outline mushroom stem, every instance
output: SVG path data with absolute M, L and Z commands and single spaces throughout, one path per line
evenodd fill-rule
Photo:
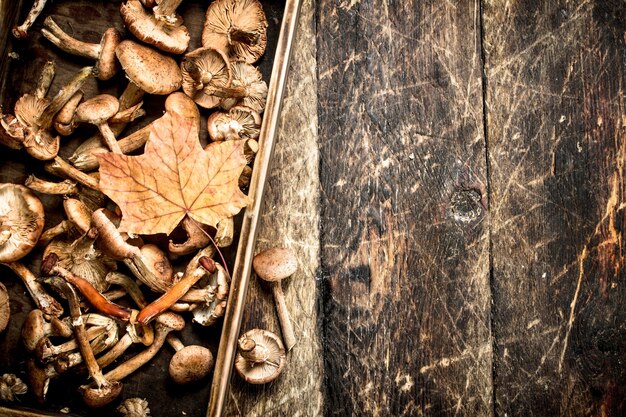
M 71 285 L 62 279 L 57 277 L 52 277 L 47 280 L 53 287 L 65 296 L 69 303 L 74 333 L 89 374 L 96 384 L 96 389 L 88 388 L 83 391 L 83 396 L 86 403 L 92 406 L 103 406 L 116 398 L 121 391 L 122 384 L 116 381 L 110 383 L 104 375 L 97 362 L 92 349 L 86 336 L 86 332 L 83 318 L 80 309 L 80 302 L 77 293 Z
M 105 142 L 112 152 L 118 154 L 124 154 L 118 142 L 114 133 L 106 122 L 97 125 L 98 128 Z
M 182 0 L 161 0 L 158 5 L 153 8 L 153 12 L 156 19 L 168 22 L 172 22 L 176 21 L 175 11 L 182 2 Z
M 39 15 L 40 15 L 44 8 L 47 0 L 35 0 L 24 22 L 20 25 L 13 28 L 12 31 L 13 36 L 19 39 L 22 39 L 26 37 L 28 31 Z
M 47 61 L 44 65 L 42 71 L 38 80 L 36 89 L 34 94 L 36 98 L 41 99 L 45 98 L 55 76 L 56 68 L 54 61 Z
M 100 191 L 97 179 L 77 169 L 58 156 L 44 166 L 46 171 L 55 175 L 68 178 L 96 191 Z
M 40 129 L 48 130 L 52 125 L 54 117 L 82 86 L 89 76 L 93 75 L 93 67 L 84 67 L 76 73 L 72 79 L 63 87 L 59 91 L 42 113 L 37 118 L 38 125 Z
M 33 190 L 44 194 L 59 195 L 78 194 L 78 188 L 76 183 L 69 180 L 65 180 L 61 182 L 50 182 L 38 178 L 34 175 L 30 175 L 26 180 L 24 184 L 27 187 Z
M 112 363 L 124 353 L 133 343 L 130 333 L 125 333 L 112 348 L 107 351 L 104 355 L 100 356 L 97 360 L 98 365 L 102 368 L 106 367 Z
M 101 48 L 101 44 L 90 43 L 78 40 L 64 32 L 52 18 L 53 17 L 48 16 L 43 23 L 44 28 L 41 31 L 44 36 L 45 37 L 56 46 L 64 51 L 73 55 L 89 58 L 96 60 L 99 56 Z
M 74 115 L 77 108 L 83 98 L 83 91 L 77 91 L 56 115 L 54 119 L 54 129 L 60 134 L 64 136 L 68 136 L 72 134 L 75 129 L 77 124 L 74 119 Z
M 58 257 L 55 253 L 51 253 L 42 261 L 42 273 L 45 275 L 55 274 L 62 278 L 69 283 L 76 287 L 90 303 L 94 308 L 102 313 L 125 321 L 129 320 L 131 314 L 129 310 L 114 303 L 110 302 L 99 293 L 97 289 L 92 286 L 88 281 L 78 276 L 62 267 L 57 265 Z
M 192 273 L 185 276 L 160 297 L 156 300 L 142 308 L 137 318 L 138 323 L 146 324 L 159 314 L 166 310 L 188 292 L 193 285 L 205 275 L 214 263 L 211 259 L 202 256 L 198 262 L 200 267 L 194 269 Z
M 281 327 L 282 333 L 287 351 L 290 351 L 296 343 L 296 338 L 293 327 L 286 304 L 282 287 L 280 281 L 276 282 L 272 282 L 271 287 L 274 297 L 278 316 Z
M 34 274 L 20 262 L 5 263 L 5 265 L 12 269 L 23 281 L 29 293 L 36 304 L 38 309 L 42 310 L 45 314 L 50 316 L 59 317 L 63 314 L 63 309 L 59 302 L 46 292 L 42 285 L 38 282 Z
M 40 237 L 37 243 L 38 246 L 47 246 L 52 240 L 58 236 L 68 232 L 72 227 L 72 223 L 68 220 L 63 220 L 58 224 L 44 231 Z

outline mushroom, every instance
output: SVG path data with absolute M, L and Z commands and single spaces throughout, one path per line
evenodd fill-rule
M 83 172 L 77 169 L 57 155 L 53 160 L 47 163 L 44 168 L 47 172 L 65 178 L 73 180 L 92 190 L 99 191 L 98 179 Z
M 207 120 L 207 128 L 210 138 L 214 141 L 245 139 L 257 139 L 260 133 L 261 117 L 259 113 L 249 108 L 242 106 L 236 106 L 231 108 L 228 112 L 215 112 L 210 115 Z
M 255 63 L 264 52 L 267 40 L 266 30 L 267 22 L 261 3 L 257 0 L 216 0 L 211 3 L 207 9 L 205 23 L 202 34 L 202 45 L 220 48 L 228 55 L 230 60 L 242 59 L 249 63 Z
M 51 241 L 60 236 L 65 234 L 73 229 L 72 223 L 68 220 L 63 220 L 56 225 L 45 230 L 41 235 L 37 243 L 38 246 L 47 246 Z
M 141 95 L 136 91 L 141 90 L 149 94 L 166 95 L 172 93 L 180 88 L 182 81 L 182 75 L 179 67 L 174 59 L 168 56 L 163 55 L 153 49 L 130 40 L 124 40 L 117 47 L 115 53 L 130 82 L 130 83 L 123 95 L 135 96 L 136 97 Z
M 249 166 L 245 166 L 243 169 L 242 173 L 239 178 L 238 183 L 239 188 L 244 189 L 248 187 L 250 183 L 252 174 L 252 168 Z
M 226 270 L 220 265 L 216 263 L 216 271 L 210 275 L 208 285 L 203 289 L 197 289 L 189 291 L 181 300 L 187 302 L 192 302 L 203 303 L 198 307 L 192 310 L 193 321 L 205 326 L 209 326 L 215 323 L 218 319 L 224 315 L 229 293 L 230 281 L 230 277 Z M 196 298 L 199 294 L 200 298 Z
M 122 154 L 121 150 L 114 134 L 111 130 L 107 122 L 112 117 L 119 111 L 119 101 L 113 96 L 106 94 L 101 94 L 82 103 L 77 107 L 75 115 L 75 120 L 79 122 L 85 122 L 93 124 L 98 128 L 105 142 L 113 153 Z
M 102 209 L 94 211 L 92 218 L 93 225 L 97 229 L 100 243 L 110 256 L 116 259 L 123 260 L 133 274 L 152 289 L 158 292 L 166 292 L 173 284 L 173 280 L 174 276 L 172 267 L 166 255 L 156 245 L 144 245 L 141 249 L 126 242 L 115 226 Z
M 205 247 L 212 241 L 208 232 L 209 227 L 198 223 L 186 216 L 185 216 L 180 225 L 187 235 L 187 239 L 181 243 L 176 243 L 172 240 L 169 241 L 168 250 L 170 254 L 179 256 L 186 255 Z
M 50 322 L 46 321 L 43 311 L 39 309 L 34 309 L 29 312 L 22 326 L 21 335 L 24 346 L 29 353 L 35 350 L 39 341 L 45 337 L 58 336 L 69 338 L 72 334 L 72 329 L 67 323 L 55 317 L 51 317 Z
M 135 397 L 136 398 L 129 398 L 124 400 L 116 409 L 117 412 L 123 415 L 123 417 L 146 417 L 150 416 L 150 411 L 147 400 Z
M 58 257 L 58 265 L 63 268 L 87 280 L 98 292 L 102 293 L 108 288 L 108 284 L 105 279 L 107 274 L 116 269 L 116 262 L 104 253 L 94 245 L 95 238 L 88 233 L 81 236 L 71 243 L 60 240 L 55 240 L 50 243 L 44 251 L 43 258 L 47 258 L 51 253 L 55 253 Z
M 4 402 L 11 402 L 15 401 L 17 395 L 22 395 L 26 393 L 28 389 L 27 385 L 19 378 L 14 374 L 8 373 L 4 373 L 0 378 L 0 400 Z
M 217 49 L 209 47 L 204 47 L 193 51 L 185 55 L 181 63 L 182 81 L 183 91 L 199 105 L 208 109 L 216 107 L 220 104 L 223 98 L 232 96 L 235 92 L 231 91 L 229 87 L 231 83 L 232 77 L 230 66 L 228 59 L 224 53 Z
M 188 30 L 182 23 L 182 18 L 176 15 L 175 11 L 182 0 L 162 0 L 154 9 L 154 14 L 149 13 L 138 0 L 127 0 L 120 8 L 120 12 L 126 26 L 131 33 L 140 40 L 166 52 L 177 54 L 183 53 L 189 45 L 190 37 Z
M 214 363 L 213 355 L 210 350 L 205 347 L 197 345 L 191 345 L 185 346 L 177 338 L 171 338 L 172 335 L 168 335 L 168 342 L 176 351 L 169 363 L 169 374 L 173 381 L 178 384 L 186 384 L 197 381 L 205 377 L 212 370 Z
M 114 28 L 107 29 L 102 36 L 99 44 L 81 41 L 70 36 L 61 29 L 52 17 L 48 16 L 43 23 L 42 33 L 48 40 L 61 49 L 66 52 L 73 55 L 89 58 L 95 60 L 95 73 L 99 80 L 110 80 L 117 72 L 119 67 L 115 58 L 115 49 L 122 39 L 121 34 Z
M 243 61 L 236 61 L 231 64 L 232 78 L 231 89 L 232 93 L 221 102 L 221 107 L 227 110 L 237 105 L 248 107 L 257 112 L 262 113 L 265 107 L 267 95 L 267 84 L 263 81 L 261 72 L 255 67 Z
M 44 209 L 42 203 L 28 188 L 17 184 L 6 183 L 0 185 L 0 262 L 7 263 L 16 261 L 27 255 L 35 246 L 43 230 L 44 224 Z
M 86 234 L 91 227 L 91 218 L 92 212 L 87 205 L 80 200 L 75 198 L 65 198 L 63 202 L 64 210 L 68 219 L 80 234 Z
M 280 281 L 289 277 L 297 271 L 298 266 L 297 257 L 294 251 L 288 248 L 271 248 L 257 254 L 253 259 L 253 267 L 259 278 L 270 283 L 276 305 L 278 316 L 286 346 L 288 352 L 295 345 L 296 339 L 289 315 L 286 305 Z
M 238 352 L 235 359 L 235 368 L 240 376 L 247 382 L 253 384 L 263 384 L 271 381 L 278 377 L 282 370 L 286 362 L 285 351 L 283 345 L 278 336 L 273 333 L 266 330 L 256 329 L 252 329 L 244 334 L 238 341 Z
M 62 136 L 68 136 L 72 134 L 77 126 L 77 122 L 74 120 L 74 116 L 76 109 L 82 100 L 83 98 L 83 91 L 77 91 L 56 115 L 53 122 L 55 130 Z
M 29 385 L 37 401 L 42 404 L 45 402 L 47 393 L 49 388 L 49 384 L 51 380 L 59 376 L 59 374 L 55 369 L 53 364 L 40 365 L 36 359 L 30 356 L 27 360 L 27 369 Z
M 44 97 L 46 88 L 37 88 L 35 95 L 25 94 L 18 99 L 14 107 L 14 111 L 18 126 L 12 125 L 10 132 L 5 128 L 5 133 L 16 135 L 15 140 L 21 141 L 24 147 L 29 154 L 37 159 L 48 160 L 55 158 L 58 152 L 60 140 L 58 136 L 54 137 L 50 132 L 54 117 L 80 88 L 93 71 L 93 67 L 86 67 L 77 72 L 74 76 L 57 94 L 50 102 Z M 50 77 L 41 77 L 47 80 Z
M 21 25 L 13 27 L 12 32 L 13 36 L 19 39 L 27 38 L 27 33 L 30 28 L 40 14 L 43 10 L 47 0 L 34 0 L 33 4 L 24 22 Z
M 217 228 L 214 240 L 218 247 L 227 247 L 231 245 L 233 241 L 234 237 L 234 217 L 228 217 L 218 221 Z
M 8 292 L 5 286 L 0 281 L 0 333 L 4 331 L 8 324 L 11 314 L 10 310 L 9 297 Z
M 84 321 L 80 309 L 80 304 L 78 296 L 73 287 L 62 279 L 57 277 L 51 277 L 46 280 L 68 300 L 74 333 L 77 342 L 90 376 L 95 381 L 95 386 L 82 387 L 83 400 L 88 406 L 96 408 L 106 405 L 115 399 L 120 393 L 122 388 L 122 384 L 116 380 L 110 380 L 103 376 L 101 369 L 97 363 L 92 349 L 87 339 Z

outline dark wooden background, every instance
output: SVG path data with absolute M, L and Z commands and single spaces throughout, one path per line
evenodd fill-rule
M 626 416 L 626 338 L 625 207 L 626 116 L 624 95 L 626 4 L 623 0 L 462 0 L 454 1 L 304 0 L 258 247 L 285 245 L 297 250 L 302 268 L 284 287 L 299 339 L 284 375 L 277 382 L 252 388 L 234 376 L 226 416 Z M 252 281 L 243 328 L 261 327 L 280 332 L 268 289 Z

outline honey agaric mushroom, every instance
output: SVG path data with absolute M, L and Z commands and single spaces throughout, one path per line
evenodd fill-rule
M 86 122 L 95 125 L 99 130 L 105 142 L 113 153 L 122 154 L 121 150 L 114 134 L 111 130 L 107 122 L 111 118 L 119 111 L 119 101 L 113 96 L 106 94 L 101 94 L 90 99 L 82 103 L 77 107 L 75 115 L 75 120 L 79 122 Z
M 154 14 L 147 11 L 138 0 L 127 0 L 120 8 L 120 12 L 126 26 L 131 33 L 140 40 L 157 48 L 166 52 L 177 54 L 183 53 L 189 45 L 190 37 L 188 30 L 182 23 L 182 18 L 176 15 L 175 11 L 181 0 L 162 0 L 158 6 L 153 9 Z
M 267 40 L 266 30 L 267 22 L 261 3 L 257 0 L 216 0 L 211 3 L 207 10 L 205 24 L 202 35 L 202 46 L 209 46 L 222 49 L 228 55 L 230 60 L 242 59 L 249 63 L 255 63 L 264 52 Z
M 31 174 L 25 181 L 24 185 L 30 189 L 44 194 L 57 195 L 72 195 L 77 194 L 79 190 L 76 183 L 69 180 L 65 180 L 61 182 L 51 182 L 43 180 Z
M 210 372 L 213 367 L 214 363 L 213 355 L 209 349 L 205 347 L 197 345 L 184 345 L 177 339 L 173 338 L 170 340 L 170 335 L 168 335 L 168 341 L 176 351 L 170 361 L 168 369 L 170 376 L 175 383 L 180 384 L 186 384 L 197 381 L 205 377 Z
M 261 117 L 259 113 L 249 108 L 242 106 L 234 106 L 227 112 L 218 111 L 211 114 L 207 120 L 207 128 L 210 138 L 214 141 L 245 139 L 257 139 L 260 133 Z
M 227 110 L 237 105 L 242 106 L 246 106 L 259 113 L 263 112 L 265 107 L 267 95 L 267 85 L 262 78 L 262 75 L 257 68 L 243 61 L 236 61 L 231 63 L 232 78 L 231 87 L 232 93 L 220 103 L 221 107 Z
M 129 398 L 124 400 L 116 409 L 117 412 L 123 415 L 123 417 L 150 417 L 150 411 L 149 406 L 147 400 L 135 397 L 133 398 Z
M 9 297 L 8 292 L 5 286 L 0 281 L 0 333 L 4 331 L 8 324 L 10 317 L 10 310 Z
M 74 333 L 77 342 L 90 376 L 95 381 L 95 386 L 82 387 L 83 400 L 88 406 L 96 408 L 106 405 L 115 399 L 120 393 L 122 389 L 122 384 L 115 380 L 110 381 L 102 374 L 102 370 L 98 365 L 91 347 L 87 339 L 84 321 L 80 309 L 80 303 L 78 295 L 72 286 L 61 278 L 56 277 L 52 277 L 45 280 L 49 283 L 68 300 Z
M 44 9 L 47 0 L 34 0 L 33 4 L 24 22 L 21 25 L 13 27 L 12 32 L 13 36 L 19 39 L 27 38 L 27 32 Z
M 92 210 L 84 203 L 80 200 L 75 198 L 65 198 L 63 202 L 63 207 L 68 219 L 80 234 L 84 234 L 88 232 L 91 227 L 91 222 Z
M 149 47 L 141 45 L 131 40 L 125 40 L 120 43 L 116 49 L 116 55 L 125 72 L 127 77 L 131 81 L 127 89 L 136 90 L 141 90 L 149 94 L 166 95 L 172 93 L 180 88 L 182 81 L 182 75 L 177 63 L 173 58 L 161 54 L 155 50 Z M 132 95 L 131 92 L 125 91 L 125 94 Z
M 278 316 L 286 346 L 288 352 L 295 345 L 296 339 L 293 328 L 286 305 L 280 281 L 289 277 L 297 271 L 298 266 L 297 257 L 294 251 L 288 248 L 271 248 L 257 254 L 253 259 L 253 267 L 259 278 L 270 283 L 276 305 Z
M 58 265 L 66 269 L 88 281 L 95 289 L 101 293 L 105 291 L 109 287 L 106 277 L 108 273 L 116 269 L 116 262 L 94 245 L 94 238 L 86 233 L 71 243 L 60 240 L 55 240 L 48 245 L 44 251 L 43 258 L 45 259 L 49 254 L 54 253 L 59 257 Z
M 68 136 L 73 133 L 78 124 L 74 119 L 74 115 L 77 108 L 83 98 L 83 91 L 77 91 L 56 115 L 53 122 L 55 130 L 62 136 Z
M 193 51 L 185 55 L 181 63 L 182 81 L 183 91 L 199 105 L 208 109 L 219 106 L 224 97 L 230 97 L 233 93 L 229 87 L 231 83 L 232 76 L 228 59 L 223 52 L 215 48 L 205 47 Z
M 42 404 L 45 402 L 49 386 L 51 380 L 59 376 L 59 374 L 55 369 L 53 364 L 41 365 L 39 363 L 34 357 L 29 357 L 26 362 L 29 385 L 38 403 Z
M 247 382 L 253 384 L 263 384 L 274 380 L 282 371 L 286 362 L 285 350 L 282 343 L 277 335 L 266 330 L 256 329 L 252 329 L 241 336 L 238 342 L 238 352 L 235 359 L 235 368 L 240 376 Z
M 205 247 L 211 242 L 208 232 L 209 227 L 198 223 L 186 216 L 185 216 L 181 222 L 180 226 L 185 232 L 187 236 L 186 240 L 181 243 L 176 243 L 172 240 L 169 241 L 168 250 L 170 254 L 179 256 L 186 255 Z
M 215 323 L 218 319 L 224 315 L 229 293 L 230 281 L 230 277 L 226 270 L 216 262 L 216 271 L 210 275 L 208 284 L 205 289 L 191 289 L 181 300 L 187 302 L 196 302 L 203 303 L 192 311 L 193 317 L 193 321 L 205 326 L 209 326 Z M 196 298 L 199 294 L 200 298 Z M 210 292 L 208 295 L 207 290 Z
M 33 309 L 28 314 L 22 326 L 21 332 L 21 336 L 24 346 L 28 352 L 34 351 L 41 338 L 54 336 L 69 337 L 72 335 L 72 330 L 67 323 L 55 317 L 51 317 L 50 322 L 47 321 L 42 310 L 38 309 Z
M 90 43 L 78 40 L 65 33 L 49 15 L 43 22 L 44 27 L 41 32 L 48 40 L 61 49 L 66 52 L 73 55 L 89 58 L 95 60 L 95 73 L 98 79 L 103 80 L 109 80 L 117 73 L 119 66 L 115 58 L 115 49 L 122 39 L 121 34 L 114 28 L 107 29 L 102 36 L 100 43 Z
M 17 395 L 22 395 L 26 393 L 28 389 L 27 385 L 19 378 L 15 374 L 5 373 L 0 378 L 0 401 L 7 402 L 11 402 L 15 401 Z

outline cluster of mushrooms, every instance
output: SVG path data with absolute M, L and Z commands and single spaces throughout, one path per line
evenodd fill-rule
M 141 98 L 146 94 L 167 95 L 164 112 L 175 113 L 200 124 L 199 107 L 212 110 L 206 123 L 211 141 L 243 140 L 248 163 L 239 180 L 240 189 L 249 185 L 268 88 L 254 64 L 265 51 L 267 22 L 259 0 L 214 0 L 207 8 L 201 48 L 187 53 L 190 35 L 176 11 L 182 0 L 126 0 L 119 10 L 130 35 L 126 40 L 114 27 L 104 32 L 100 44 L 87 43 L 66 34 L 51 16 L 44 19 L 42 34 L 52 44 L 70 54 L 93 59 L 95 65 L 81 69 L 50 100 L 47 96 L 55 74 L 55 63 L 45 64 L 35 90 L 19 97 L 11 113 L 0 113 L 0 143 L 14 149 L 23 149 L 34 158 L 44 162 L 46 173 L 65 179 L 52 181 L 31 175 L 24 184 L 0 184 L 0 262 L 14 271 L 22 280 L 37 308 L 31 311 L 22 325 L 22 341 L 28 353 L 28 385 L 40 403 L 45 401 L 50 382 L 69 370 L 89 375 L 79 390 L 87 406 L 102 407 L 114 401 L 122 391 L 123 379 L 148 362 L 168 343 L 175 351 L 168 369 L 172 381 L 183 384 L 203 379 L 213 368 L 213 355 L 206 347 L 185 344 L 174 334 L 186 327 L 185 315 L 191 315 L 194 322 L 207 327 L 217 322 L 224 314 L 231 281 L 226 267 L 213 259 L 220 249 L 233 244 L 234 218 L 223 219 L 215 228 L 202 226 L 186 217 L 177 228 L 186 240 L 170 240 L 162 244 L 146 243 L 146 237 L 119 232 L 120 212 L 99 190 L 98 154 L 105 152 L 124 154 L 139 150 L 149 138 L 150 124 L 118 139 L 126 126 L 145 114 Z M 277 377 L 285 364 L 285 348 L 280 338 L 269 331 L 254 329 L 241 336 L 235 369 L 249 383 L 266 383 Z M 287 351 L 296 343 L 279 281 L 293 274 L 297 267 L 296 255 L 287 249 L 266 251 L 255 258 L 254 267 L 260 277 L 271 281 Z M 104 94 L 85 98 L 81 88 L 89 76 L 108 81 L 122 69 L 129 84 L 119 98 Z M 60 136 L 72 136 L 80 124 L 96 125 L 99 133 L 84 141 L 67 160 L 59 155 Z M 39 194 L 63 197 L 64 219 L 52 227 L 44 228 L 46 216 Z M 46 2 L 37 0 L 23 25 L 14 28 L 14 35 L 23 38 Z M 9 302 L 5 287 L 0 283 L 0 332 L 6 327 L 9 315 Z M 37 247 L 41 253 L 41 273 L 34 272 L 21 260 Z M 8 378 L 10 394 L 22 394 L 24 383 Z M 148 409 L 138 398 L 119 407 L 125 409 Z M 185 260 L 187 266 L 175 268 L 171 260 Z M 175 54 L 184 54 L 177 62 Z

